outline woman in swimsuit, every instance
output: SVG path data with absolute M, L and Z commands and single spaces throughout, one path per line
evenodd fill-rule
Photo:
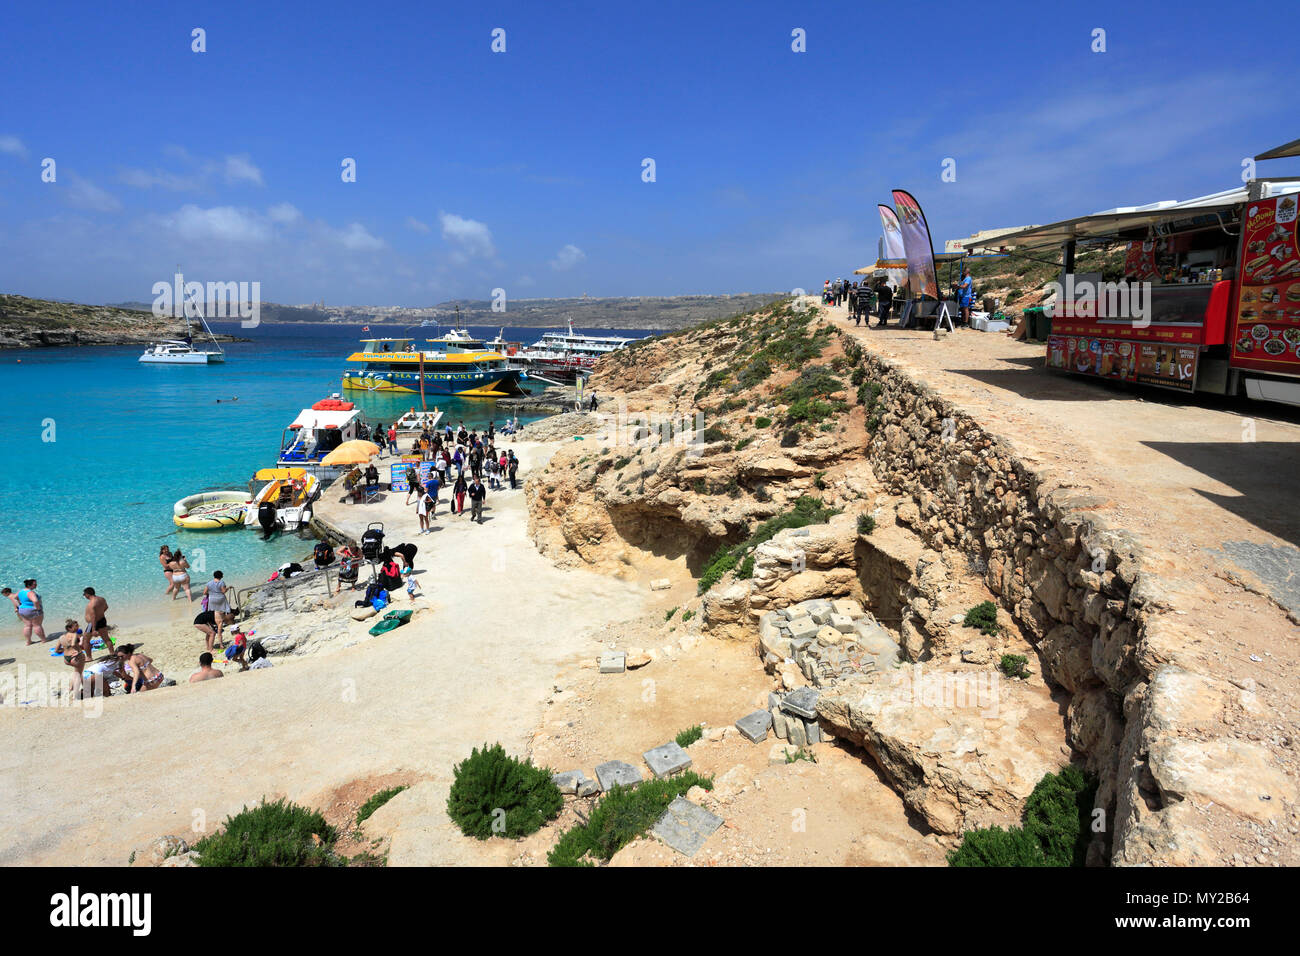
M 127 644 L 118 649 L 117 653 L 125 676 L 127 693 L 136 693 L 157 688 L 164 680 L 164 674 L 154 666 L 151 658 L 135 651 L 134 645 Z
M 162 566 L 164 577 L 168 585 L 164 595 L 172 595 L 175 586 L 172 579 L 172 573 L 170 567 L 173 557 L 168 545 L 164 545 L 160 548 L 159 557 L 160 566 Z
M 214 612 L 205 610 L 200 612 L 193 620 L 194 625 L 205 637 L 206 648 L 210 653 L 213 649 L 216 636 Z
M 170 570 L 170 578 L 173 588 L 173 600 L 178 597 L 183 587 L 188 601 L 193 602 L 188 572 L 189 563 L 180 550 L 173 554 L 168 566 Z
M 208 602 L 206 609 L 214 612 L 217 642 L 218 647 L 224 647 L 223 635 L 225 620 L 231 609 L 227 596 L 227 587 L 223 580 L 223 572 L 218 570 L 213 572 L 213 579 L 206 584 L 205 589 Z
M 43 628 L 43 607 L 40 596 L 35 590 L 37 583 L 36 579 L 26 579 L 24 583 L 24 588 L 17 593 L 16 609 L 23 625 L 23 632 L 27 646 L 37 642 L 32 639 L 34 635 L 41 643 L 48 640 Z

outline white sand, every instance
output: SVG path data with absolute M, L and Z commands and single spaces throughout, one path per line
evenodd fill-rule
M 0 730 L 6 742 L 0 762 L 0 801 L 5 808 L 0 864 L 125 864 L 130 850 L 157 836 L 173 832 L 193 839 L 196 824 L 210 830 L 243 806 L 277 794 L 308 803 L 336 786 L 369 774 L 408 769 L 446 782 L 453 766 L 478 744 L 498 741 L 520 754 L 562 663 L 595 650 L 581 631 L 594 620 L 620 620 L 640 614 L 647 601 L 641 588 L 586 572 L 557 570 L 537 554 L 527 539 L 523 491 L 489 492 L 485 524 L 448 518 L 441 508 L 435 534 L 417 535 L 413 509 L 401 509 L 402 494 L 384 506 L 389 542 L 411 540 L 421 546 L 416 565 L 432 606 L 396 631 L 351 647 L 300 657 L 278 658 L 274 668 L 104 701 L 97 717 L 72 709 L 0 708 Z M 513 446 L 526 472 L 547 459 L 556 446 L 519 442 Z M 447 829 L 437 858 L 455 862 L 470 845 Z M 363 635 L 370 622 L 352 625 L 353 634 Z M 192 654 L 202 649 L 194 631 Z

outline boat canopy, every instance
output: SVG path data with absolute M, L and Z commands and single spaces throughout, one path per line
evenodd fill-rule
M 289 425 L 290 429 L 308 428 L 313 429 L 340 429 L 350 421 L 361 414 L 356 410 L 325 410 L 303 409 L 294 421 Z
M 263 481 L 284 480 L 303 480 L 306 476 L 306 471 L 301 468 L 269 467 L 258 470 L 254 475 L 254 479 Z

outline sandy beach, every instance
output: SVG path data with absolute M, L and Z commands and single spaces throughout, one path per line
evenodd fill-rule
M 557 674 L 598 647 L 578 623 L 596 606 L 608 623 L 641 614 L 646 600 L 644 586 L 584 572 L 560 570 L 539 555 L 527 539 L 523 490 L 489 492 L 482 526 L 440 510 L 433 533 L 419 536 L 416 518 L 400 494 L 372 506 L 355 506 L 357 519 L 385 520 L 389 544 L 409 540 L 419 544 L 416 566 L 424 597 L 409 605 L 403 593 L 396 606 L 418 608 L 410 624 L 374 639 L 366 633 L 372 622 L 353 622 L 346 616 L 356 595 L 346 595 L 310 617 L 347 620 L 347 637 L 312 655 L 275 657 L 273 667 L 196 685 L 186 683 L 204 643 L 190 623 L 198 605 L 166 607 L 164 622 L 123 625 L 114 639 L 137 642 L 179 685 L 134 697 L 116 696 L 83 709 L 68 707 L 0 707 L 0 725 L 9 741 L 0 771 L 7 814 L 0 864 L 125 864 L 132 848 L 167 832 L 194 838 L 246 804 L 280 795 L 309 803 L 320 794 L 364 776 L 407 770 L 446 786 L 454 764 L 487 740 L 522 753 Z M 19 646 L 4 671 L 22 666 L 66 671 L 44 648 Z M 557 444 L 516 442 L 522 476 L 548 460 Z M 449 828 L 445 847 L 430 848 L 439 860 L 455 863 L 464 841 Z M 93 808 L 91 813 L 68 813 L 68 807 Z

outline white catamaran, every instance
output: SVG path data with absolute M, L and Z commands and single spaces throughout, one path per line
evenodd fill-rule
M 165 340 L 155 343 L 151 343 L 139 360 L 140 363 L 195 365 L 203 365 L 224 362 L 224 352 L 212 333 L 205 320 L 200 316 L 199 320 L 205 333 L 212 342 L 212 347 L 195 348 L 190 329 L 190 319 L 186 316 L 186 334 L 184 340 Z

